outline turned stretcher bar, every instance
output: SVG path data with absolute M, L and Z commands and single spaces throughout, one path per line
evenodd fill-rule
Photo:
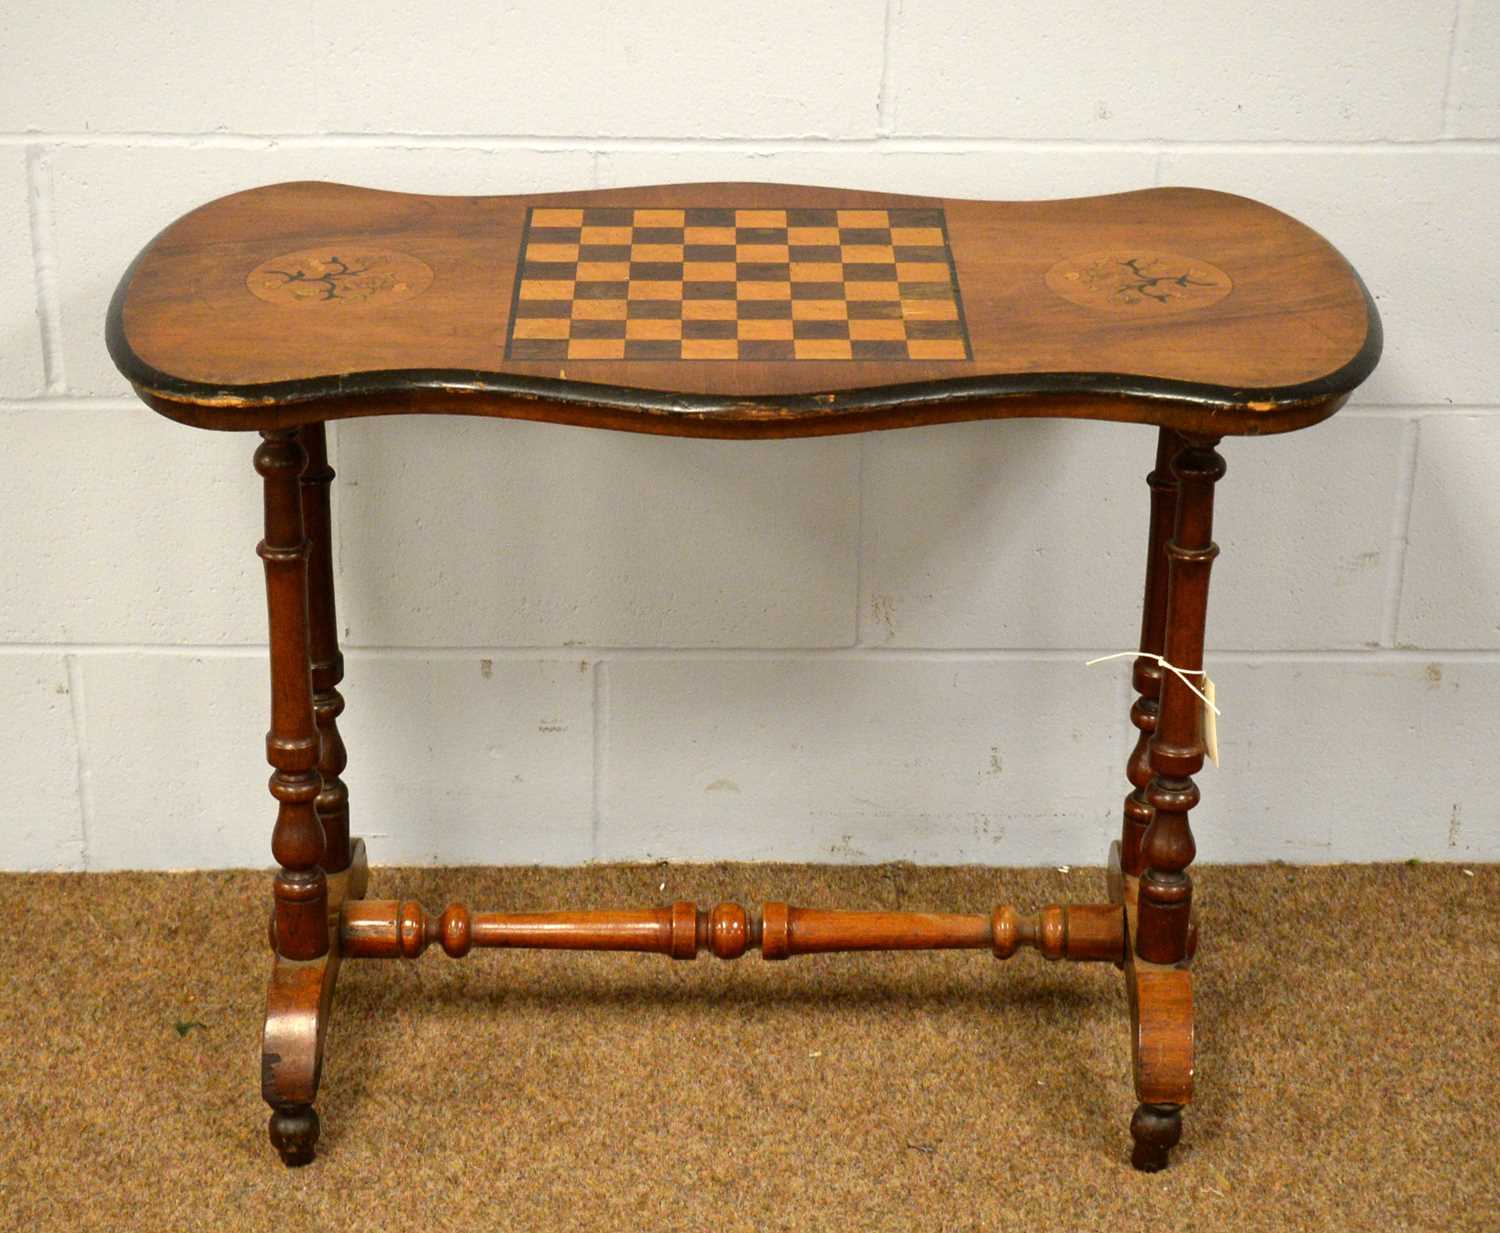
M 463 957 L 474 947 L 648 952 L 689 960 L 705 949 L 721 959 L 735 959 L 754 948 L 768 961 L 804 954 L 877 950 L 990 949 L 1001 960 L 1028 946 L 1052 960 L 1123 962 L 1126 932 L 1125 914 L 1120 904 L 1050 905 L 1026 916 L 1005 905 L 986 915 L 808 909 L 770 901 L 758 913 L 731 902 L 702 910 L 689 900 L 647 909 L 529 913 L 472 912 L 463 904 L 451 904 L 439 915 L 430 914 L 416 901 L 356 900 L 344 903 L 340 920 L 340 950 L 345 958 L 416 958 L 435 942 L 451 957 Z

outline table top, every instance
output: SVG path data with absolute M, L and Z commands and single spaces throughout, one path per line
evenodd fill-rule
M 1242 196 L 1174 187 L 1059 201 L 991 202 L 768 184 L 692 184 L 514 197 L 422 196 L 313 181 L 259 187 L 206 204 L 165 228 L 124 273 L 110 310 L 107 336 L 113 360 L 150 405 L 197 426 L 245 429 L 367 414 L 436 411 L 541 419 L 685 435 L 788 436 L 1017 415 L 1060 415 L 1147 422 L 1213 435 L 1288 431 L 1331 415 L 1380 358 L 1380 318 L 1356 272 L 1324 238 L 1287 215 Z

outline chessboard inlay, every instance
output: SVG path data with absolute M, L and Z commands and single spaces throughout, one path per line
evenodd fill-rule
M 942 208 L 763 209 L 586 207 L 568 208 L 528 208 L 513 292 L 505 358 L 516 360 L 795 360 L 964 361 L 972 356 Z

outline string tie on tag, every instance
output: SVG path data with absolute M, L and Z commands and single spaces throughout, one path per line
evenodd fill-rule
M 1206 676 L 1206 669 L 1182 669 L 1172 664 L 1162 655 L 1133 651 L 1123 651 L 1102 656 L 1086 661 L 1085 666 L 1090 667 L 1109 660 L 1128 657 L 1142 657 L 1154 660 L 1163 668 L 1173 673 L 1217 716 L 1223 714 L 1212 700 L 1197 686 L 1188 679 L 1188 675 Z

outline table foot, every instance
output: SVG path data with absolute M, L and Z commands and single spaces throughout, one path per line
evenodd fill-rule
M 321 1124 L 313 1107 L 318 1088 L 340 957 L 338 918 L 345 899 L 362 898 L 368 882 L 368 866 L 363 840 L 354 841 L 349 870 L 328 875 L 330 944 L 327 954 L 311 960 L 294 960 L 275 955 L 268 989 L 266 1018 L 262 1038 L 262 1097 L 272 1108 L 269 1126 L 270 1139 L 288 1167 L 311 1163 Z
M 1170 1149 L 1177 1144 L 1181 1136 L 1181 1106 L 1142 1103 L 1137 1108 L 1131 1120 L 1130 1129 L 1134 1144 L 1131 1160 L 1134 1169 L 1143 1172 L 1157 1172 L 1167 1167 Z
M 295 1167 L 310 1164 L 316 1155 L 314 1150 L 320 1129 L 319 1118 L 312 1106 L 305 1104 L 291 1104 L 274 1109 L 269 1120 L 269 1138 L 286 1166 Z

